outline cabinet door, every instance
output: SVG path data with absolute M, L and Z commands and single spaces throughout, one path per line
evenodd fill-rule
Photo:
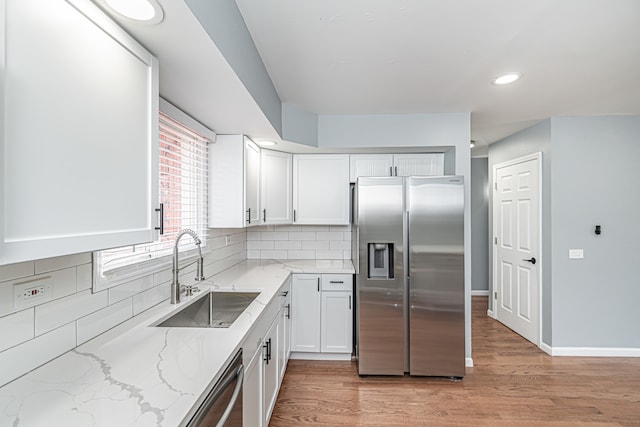
M 275 319 L 264 340 L 265 346 L 263 349 L 263 392 L 264 426 L 268 426 L 269 422 L 277 397 L 280 381 L 280 373 L 278 365 L 279 331 L 280 322 L 279 317 Z
M 292 294 L 291 321 L 292 333 L 291 342 L 291 351 L 298 352 L 320 352 L 320 308 L 321 304 L 320 281 L 320 275 L 304 274 L 296 274 L 293 279 Z
M 279 353 L 280 383 L 284 376 L 290 353 L 291 320 L 290 312 L 291 308 L 291 293 L 289 292 L 286 297 L 280 312 L 281 326 L 280 330 L 281 334 L 279 338 Z
M 261 192 L 262 224 L 291 224 L 292 214 L 292 154 L 262 149 L 261 154 Z
M 245 206 L 247 225 L 258 225 L 261 223 L 260 200 L 260 163 L 261 159 L 260 148 L 245 136 L 245 162 L 244 166 L 245 178 Z
M 394 175 L 399 176 L 438 176 L 444 174 L 444 153 L 424 153 L 422 154 L 394 154 Z
M 0 3 L 0 104 L 0 195 L 0 265 L 152 241 L 156 238 L 158 187 L 158 63 L 152 55 L 111 21 L 105 14 L 89 1 L 5 0 Z
M 263 349 L 258 349 L 251 360 L 246 366 L 243 384 L 243 392 L 242 396 L 243 402 L 243 424 L 249 426 L 262 427 L 264 417 L 263 412 L 263 391 L 262 387 L 263 367 Z
M 327 224 L 332 225 L 349 224 L 349 203 L 350 199 L 349 178 L 349 155 L 293 155 L 293 172 L 294 176 L 293 188 L 294 224 Z
M 322 294 L 321 337 L 321 351 L 327 353 L 352 353 L 352 318 L 352 293 L 341 291 L 324 291 Z
M 377 177 L 392 176 L 393 168 L 393 154 L 352 154 L 350 157 L 350 181 L 355 183 L 358 177 L 363 176 Z

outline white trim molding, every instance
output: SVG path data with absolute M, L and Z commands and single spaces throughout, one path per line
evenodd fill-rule
M 496 317 L 495 312 L 491 310 L 487 310 L 487 315 L 492 318 L 497 320 Z
M 543 351 L 552 356 L 563 356 L 586 357 L 640 357 L 640 348 L 591 347 L 552 347 L 543 342 L 540 347 Z
M 316 361 L 318 360 L 349 361 L 353 358 L 350 353 L 324 353 L 302 352 L 291 352 L 290 359 L 303 360 L 312 360 Z
M 489 296 L 489 290 L 472 290 L 471 293 L 472 296 Z
M 473 359 L 470 357 L 466 357 L 465 360 L 465 367 L 472 367 L 474 366 Z

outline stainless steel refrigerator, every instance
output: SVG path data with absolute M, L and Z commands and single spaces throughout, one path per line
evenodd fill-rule
M 366 177 L 357 179 L 354 196 L 353 255 L 356 272 L 357 305 L 356 316 L 357 332 L 356 339 L 359 375 L 413 375 L 462 377 L 465 373 L 464 303 L 464 184 L 461 176 L 439 177 Z

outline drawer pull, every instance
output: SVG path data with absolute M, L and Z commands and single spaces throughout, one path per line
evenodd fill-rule
M 330 281 L 331 284 L 342 284 L 345 282 L 343 281 Z

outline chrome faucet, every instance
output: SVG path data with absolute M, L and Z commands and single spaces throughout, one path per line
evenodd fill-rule
M 189 229 L 184 229 L 177 235 L 173 250 L 173 266 L 172 270 L 173 278 L 171 286 L 171 304 L 175 304 L 180 302 L 181 287 L 178 278 L 180 269 L 179 265 L 178 248 L 178 244 L 182 236 L 186 234 L 190 235 L 193 239 L 198 249 L 198 254 L 197 265 L 195 281 L 204 281 L 203 264 L 204 266 L 201 248 L 201 241 L 195 232 Z M 186 286 L 189 296 L 193 290 L 193 286 Z M 184 268 L 194 263 L 192 262 L 182 267 Z

